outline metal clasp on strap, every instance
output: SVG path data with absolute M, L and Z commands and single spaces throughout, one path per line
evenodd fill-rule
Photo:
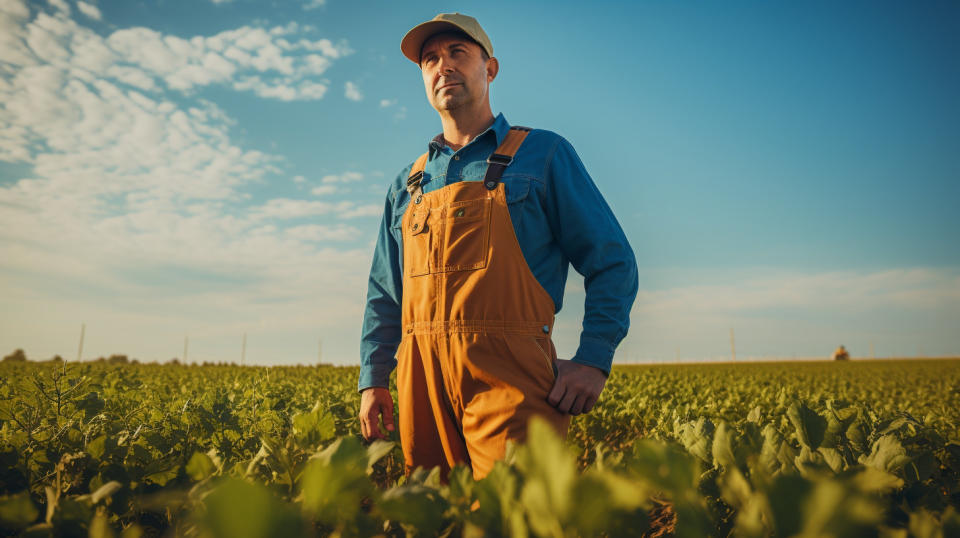
M 407 185 L 408 189 L 414 185 L 419 183 L 423 176 L 423 171 L 418 171 L 407 179 Z
M 510 165 L 514 159 L 512 155 L 506 155 L 498 153 L 492 153 L 487 160 L 488 164 L 497 164 L 506 167 Z

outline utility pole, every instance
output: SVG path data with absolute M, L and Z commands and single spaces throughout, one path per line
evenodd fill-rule
M 242 345 L 241 360 L 241 366 L 245 365 L 245 361 L 246 339 L 246 333 L 243 333 Z
M 81 326 L 81 330 L 78 349 L 77 361 L 79 362 L 81 361 L 83 345 L 84 341 L 85 329 L 85 323 L 82 322 Z M 64 360 L 63 368 L 65 373 L 66 360 Z
M 188 336 L 185 336 L 184 342 L 183 361 L 186 366 L 187 361 L 188 351 Z
M 736 362 L 735 340 L 734 330 L 732 327 L 730 330 L 730 339 L 731 347 L 732 361 Z

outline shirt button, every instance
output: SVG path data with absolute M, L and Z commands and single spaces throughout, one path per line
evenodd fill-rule
M 549 325 L 544 325 L 542 328 L 543 332 L 545 333 L 549 333 L 550 328 Z

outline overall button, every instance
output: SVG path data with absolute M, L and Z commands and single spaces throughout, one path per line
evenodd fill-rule
M 415 204 L 420 204 L 422 200 L 422 194 L 418 194 L 418 195 L 415 200 Z
M 458 155 L 454 155 L 453 158 L 455 160 L 459 160 L 460 158 L 460 156 Z
M 419 229 L 419 224 L 416 223 L 412 225 L 412 229 L 415 230 Z

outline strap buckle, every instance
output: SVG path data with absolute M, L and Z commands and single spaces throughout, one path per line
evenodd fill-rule
M 419 183 L 423 176 L 423 171 L 419 171 L 414 174 L 408 178 L 406 183 L 408 187 L 416 183 Z
M 489 156 L 487 160 L 488 164 L 496 164 L 501 165 L 505 167 L 510 165 L 514 159 L 513 160 L 513 156 L 496 153 L 494 153 Z

